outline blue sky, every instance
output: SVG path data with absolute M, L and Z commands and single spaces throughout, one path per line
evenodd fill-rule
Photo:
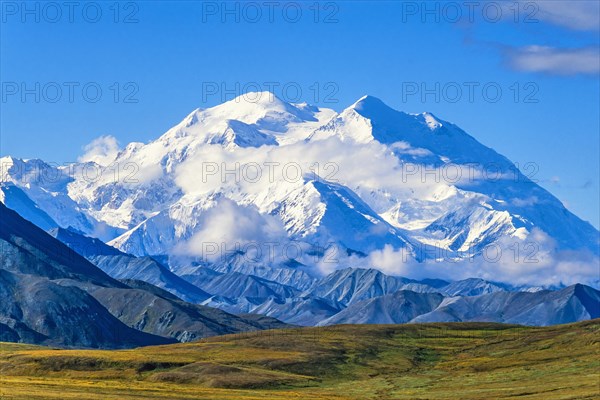
M 595 1 L 497 2 L 483 2 L 470 13 L 465 3 L 454 2 L 363 2 L 279 3 L 270 10 L 267 2 L 149 2 L 81 3 L 71 11 L 61 2 L 58 10 L 33 1 L 25 11 L 21 2 L 2 2 L 0 71 L 2 84 L 0 154 L 28 158 L 39 158 L 60 163 L 75 161 L 85 145 L 100 135 L 114 135 L 122 145 L 132 141 L 146 142 L 159 136 L 195 108 L 217 104 L 249 89 L 275 87 L 275 93 L 285 100 L 303 101 L 341 110 L 365 94 L 377 96 L 394 108 L 409 112 L 429 111 L 462 127 L 474 137 L 521 165 L 529 165 L 526 173 L 552 192 L 574 212 L 598 227 L 600 223 L 600 156 L 599 3 Z

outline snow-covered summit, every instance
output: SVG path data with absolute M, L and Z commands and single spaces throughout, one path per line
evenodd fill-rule
M 2 198 L 48 226 L 73 227 L 84 233 L 110 239 L 115 246 L 138 255 L 167 255 L 192 247 L 188 242 L 212 236 L 234 240 L 244 232 L 263 232 L 257 241 L 276 238 L 281 246 L 292 243 L 311 253 L 310 264 L 316 268 L 337 268 L 322 264 L 324 253 L 314 249 L 335 245 L 344 250 L 338 262 L 400 271 L 406 262 L 412 268 L 427 260 L 454 260 L 479 256 L 487 245 L 508 246 L 533 240 L 551 254 L 565 250 L 590 252 L 594 258 L 598 255 L 599 231 L 569 212 L 556 197 L 521 174 L 509 159 L 482 144 L 454 124 L 429 113 L 410 114 L 395 110 L 376 97 L 366 95 L 340 112 L 303 103 L 291 104 L 267 92 L 252 92 L 213 107 L 194 110 L 173 127 L 149 143 L 131 143 L 115 153 L 114 170 L 91 162 L 56 167 L 39 160 L 2 159 L 2 183 L 14 186 L 3 191 Z M 35 178 L 26 168 L 44 171 L 46 181 Z M 84 172 L 88 169 L 100 171 L 92 180 Z M 491 164 L 496 169 L 490 180 L 485 171 Z M 396 259 L 400 250 L 409 252 L 408 257 Z

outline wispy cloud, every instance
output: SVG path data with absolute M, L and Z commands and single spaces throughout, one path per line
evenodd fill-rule
M 226 198 L 220 198 L 212 208 L 201 214 L 197 225 L 200 229 L 186 242 L 179 243 L 176 249 L 176 253 L 203 257 L 211 261 L 217 261 L 226 250 L 230 252 L 240 247 L 255 254 L 247 255 L 247 259 L 253 260 L 263 257 L 268 260 L 269 254 L 263 254 L 261 244 L 273 244 L 285 241 L 286 233 L 284 226 L 276 217 L 268 214 L 261 214 L 256 207 L 249 205 L 245 206 L 239 205 L 233 201 Z M 255 244 L 247 249 L 243 246 L 249 243 Z M 214 250 L 218 247 L 219 251 Z
M 85 153 L 77 160 L 80 162 L 95 162 L 101 165 L 107 165 L 114 160 L 120 150 L 117 139 L 111 135 L 104 135 L 106 136 L 101 136 L 95 139 L 84 147 L 83 149 Z
M 521 0 L 520 3 L 524 5 L 529 4 L 529 9 L 533 9 L 530 3 L 534 3 L 537 8 L 534 12 L 533 17 L 539 20 L 547 22 L 570 29 L 584 31 L 600 30 L 600 2 L 596 0 L 542 0 L 533 2 L 530 0 Z
M 574 75 L 581 74 L 596 75 L 600 73 L 600 49 L 591 47 L 576 49 L 562 49 L 553 47 L 533 45 L 514 49 L 510 49 L 506 51 L 507 60 L 510 66 L 515 69 L 520 71 L 544 73 L 559 75 Z
M 534 40 L 521 36 L 519 45 L 502 41 L 499 36 L 495 41 L 479 41 L 473 31 L 467 31 L 469 35 L 466 42 L 470 44 L 477 43 L 501 49 L 505 65 L 513 70 L 563 76 L 588 75 L 600 75 L 600 48 L 598 44 L 598 33 L 600 33 L 600 0 L 486 0 L 501 9 L 501 14 L 507 26 L 511 25 L 517 29 L 525 26 L 529 29 L 520 29 L 518 33 L 535 33 Z M 563 28 L 553 31 L 552 26 Z M 534 45 L 535 41 L 545 45 Z M 532 45 L 522 45 L 528 41 Z
M 550 286 L 558 284 L 568 285 L 583 283 L 598 287 L 599 281 L 598 272 L 599 258 L 587 250 L 574 251 L 570 250 L 557 251 L 555 241 L 539 229 L 534 228 L 529 236 L 523 240 L 513 237 L 504 237 L 494 245 L 494 256 L 479 255 L 473 258 L 458 260 L 430 260 L 420 263 L 406 256 L 406 252 L 387 246 L 383 249 L 371 252 L 366 260 L 355 258 L 347 263 L 352 266 L 368 265 L 390 275 L 397 275 L 416 279 L 431 278 L 439 278 L 451 280 L 458 280 L 474 277 L 516 285 L 543 286 Z M 518 257 L 513 249 L 522 249 Z

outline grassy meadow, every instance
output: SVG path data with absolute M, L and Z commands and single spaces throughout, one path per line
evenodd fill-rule
M 0 343 L 0 399 L 211 399 L 220 400 L 361 399 L 600 399 L 600 319 L 574 324 L 540 328 L 478 323 L 403 325 L 345 325 L 322 328 L 305 328 L 267 331 L 215 337 L 192 343 L 140 348 L 131 350 L 67 350 L 12 343 Z

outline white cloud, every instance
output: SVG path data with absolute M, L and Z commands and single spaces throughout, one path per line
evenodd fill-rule
M 108 165 L 115 159 L 120 149 L 117 139 L 111 135 L 104 135 L 106 136 L 101 136 L 95 139 L 84 147 L 83 149 L 85 153 L 80 157 L 78 159 L 79 162 L 95 162 L 100 165 Z
M 511 203 L 515 206 L 518 207 L 530 207 L 534 206 L 539 203 L 539 199 L 535 196 L 530 196 L 532 197 L 524 198 L 516 198 L 512 199 Z
M 201 257 L 209 261 L 216 261 L 230 252 L 237 250 L 254 253 L 246 255 L 247 260 L 261 259 L 268 260 L 273 257 L 271 248 L 287 240 L 285 229 L 279 220 L 273 216 L 260 214 L 255 206 L 242 206 L 229 199 L 222 198 L 217 201 L 216 205 L 201 215 L 199 222 L 200 229 L 185 243 L 177 247 L 176 252 L 183 254 Z
M 537 36 L 541 36 L 548 40 L 546 46 L 529 45 L 521 47 L 506 42 L 494 44 L 495 47 L 507 49 L 504 55 L 508 66 L 519 71 L 543 73 L 561 75 L 594 74 L 600 73 L 600 50 L 597 44 L 597 35 L 600 31 L 600 0 L 487 0 L 488 3 L 493 3 L 495 7 L 489 7 L 490 11 L 500 9 L 499 13 L 505 22 L 519 29 L 518 33 L 520 38 L 526 40 L 527 35 L 522 35 L 533 32 Z M 561 34 L 570 38 L 569 42 L 576 43 L 563 48 L 559 47 L 562 40 L 553 32 L 546 36 L 547 29 L 553 29 L 550 25 L 563 28 Z M 487 20 L 495 23 L 494 14 L 481 11 Z M 478 4 L 482 9 L 486 9 L 485 3 Z M 490 42 L 484 41 L 487 46 Z
M 533 18 L 560 26 L 575 30 L 589 31 L 600 29 L 600 3 L 596 0 L 542 0 L 533 2 L 537 5 L 537 10 L 529 6 L 531 11 L 534 12 Z M 528 3 L 532 3 L 531 0 L 521 0 L 522 8 L 527 6 Z
M 501 10 L 502 16 L 507 22 L 522 23 L 530 24 L 544 22 L 572 30 L 581 31 L 594 31 L 600 29 L 600 20 L 598 17 L 600 13 L 600 2 L 595 0 L 488 0 L 488 3 L 494 3 L 497 7 L 490 7 L 490 10 L 494 10 L 499 6 Z M 490 20 L 495 15 L 491 12 L 482 12 L 483 15 L 490 15 Z
M 433 156 L 434 154 L 430 151 L 426 149 L 416 147 L 412 147 L 409 143 L 403 141 L 399 141 L 389 146 L 399 154 L 403 154 L 423 157 L 428 156 Z
M 555 242 L 541 230 L 535 228 L 526 239 L 507 237 L 488 247 L 484 254 L 470 259 L 452 260 L 448 259 L 429 261 L 421 263 L 417 262 L 404 251 L 387 246 L 383 249 L 371 252 L 362 264 L 378 269 L 387 274 L 407 277 L 415 279 L 432 278 L 455 280 L 477 277 L 491 281 L 508 283 L 513 285 L 544 286 L 548 287 L 559 284 L 568 285 L 583 283 L 598 287 L 600 280 L 600 259 L 587 250 L 577 251 L 569 250 L 557 251 Z M 356 260 L 352 260 L 353 266 L 357 264 Z
M 298 171 L 307 179 L 320 179 L 349 186 L 353 190 L 377 190 L 383 181 L 391 196 L 404 196 L 409 194 L 426 198 L 439 191 L 441 187 L 449 187 L 447 183 L 431 178 L 424 180 L 420 170 L 413 173 L 405 173 L 403 164 L 387 147 L 375 142 L 361 144 L 351 141 L 342 141 L 335 137 L 322 140 L 267 148 L 239 148 L 233 153 L 219 146 L 205 146 L 197 150 L 194 158 L 181 164 L 176 171 L 176 183 L 188 194 L 206 194 L 221 191 L 227 193 L 229 197 L 235 200 L 236 192 L 249 193 L 260 198 L 264 196 L 282 198 L 302 184 L 302 176 L 296 177 Z M 260 172 L 255 180 L 256 171 Z
M 517 70 L 531 72 L 537 72 L 564 75 L 587 74 L 596 74 L 600 73 L 600 49 L 596 48 L 562 49 L 545 46 L 534 46 L 536 45 L 509 50 L 506 55 L 510 66 Z

